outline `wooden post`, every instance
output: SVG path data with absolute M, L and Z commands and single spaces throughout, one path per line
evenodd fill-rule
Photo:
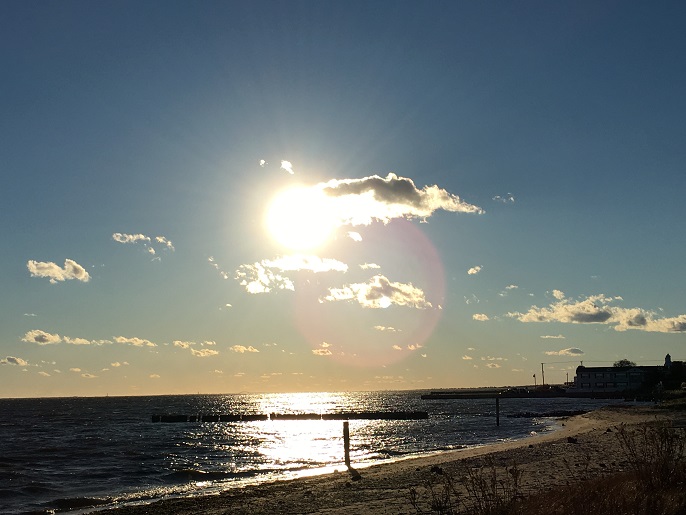
M 344 451 L 345 455 L 345 464 L 347 468 L 350 468 L 350 449 L 349 426 L 349 422 L 344 420 L 343 425 Z
M 496 397 L 496 425 L 499 426 L 500 424 L 499 402 L 499 397 Z

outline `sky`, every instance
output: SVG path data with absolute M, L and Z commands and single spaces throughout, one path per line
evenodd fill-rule
M 540 384 L 542 366 L 548 384 L 572 380 L 577 364 L 606 365 L 624 357 L 646 366 L 686 358 L 686 206 L 686 66 L 686 6 L 683 2 L 583 1 L 479 2 L 335 1 L 241 2 L 13 1 L 0 2 L 0 204 L 0 397 L 18 397 L 421 389 Z

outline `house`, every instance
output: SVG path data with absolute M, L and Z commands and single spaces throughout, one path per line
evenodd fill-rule
M 582 365 L 577 368 L 573 386 L 580 391 L 597 392 L 610 392 L 635 391 L 646 385 L 656 384 L 661 381 L 666 372 L 670 370 L 672 363 L 669 353 L 665 359 L 665 364 L 661 366 L 637 366 L 617 367 L 613 366 L 603 367 L 586 367 Z

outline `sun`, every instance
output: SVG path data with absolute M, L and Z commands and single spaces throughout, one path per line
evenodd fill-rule
M 269 205 L 265 220 L 267 230 L 278 243 L 292 250 L 299 251 L 313 250 L 324 245 L 331 237 L 338 225 L 330 200 L 320 189 L 312 188 L 298 187 L 286 190 L 276 195 Z

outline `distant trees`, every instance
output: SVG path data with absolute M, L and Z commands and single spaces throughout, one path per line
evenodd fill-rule
M 617 361 L 613 364 L 613 367 L 633 367 L 637 366 L 635 362 L 632 361 L 625 358 Z

